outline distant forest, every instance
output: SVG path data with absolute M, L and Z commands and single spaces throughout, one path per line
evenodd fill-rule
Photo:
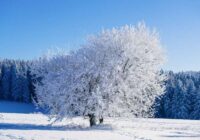
M 34 91 L 33 82 L 30 69 L 31 62 L 27 61 L 15 60 L 11 60 L 5 59 L 0 61 L 0 99 L 5 100 L 16 101 L 30 103 L 34 97 Z
M 200 72 L 184 72 L 174 73 L 171 71 L 167 73 L 168 79 L 165 84 L 166 85 L 166 89 L 165 94 L 162 95 L 160 99 L 157 100 L 157 104 L 155 117 L 162 118 L 186 119 L 200 119 Z
M 175 73 L 171 71 L 169 72 L 165 72 L 168 78 L 165 82 L 166 89 L 165 93 L 160 98 L 156 100 L 155 107 L 155 118 L 163 118 L 186 119 L 200 119 L 200 72 L 183 72 Z M 3 100 L 17 101 L 22 102 L 31 103 L 37 100 L 34 89 L 34 80 L 31 74 L 31 66 L 33 62 L 29 61 L 15 60 L 11 60 L 5 59 L 0 61 L 0 99 Z

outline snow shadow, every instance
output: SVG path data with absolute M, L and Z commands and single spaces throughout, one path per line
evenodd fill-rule
M 173 132 L 172 134 L 168 135 L 161 135 L 161 137 L 175 138 L 182 138 L 180 137 L 185 138 L 199 138 L 200 140 L 200 134 L 193 133 L 183 132 Z
M 46 130 L 51 131 L 49 130 L 64 131 L 82 131 L 99 130 L 113 130 L 113 128 L 109 125 L 104 124 L 102 125 L 98 125 L 94 127 L 83 126 L 79 125 L 66 125 L 60 126 L 46 125 L 42 125 L 26 124 L 21 124 L 5 123 L 0 123 L 0 129 L 5 130 Z

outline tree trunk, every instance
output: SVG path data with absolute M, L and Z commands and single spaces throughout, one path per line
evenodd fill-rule
M 103 117 L 100 117 L 99 119 L 99 123 L 102 124 L 104 120 L 103 121 Z
M 95 125 L 96 125 L 96 116 L 94 114 L 90 114 L 88 115 L 89 117 L 90 125 L 91 127 Z

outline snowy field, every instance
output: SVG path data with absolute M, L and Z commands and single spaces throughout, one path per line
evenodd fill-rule
M 32 113 L 35 112 L 34 108 L 30 105 L 14 103 L 4 102 L 0 102 L 0 140 L 135 140 L 158 140 L 156 139 L 165 140 L 200 140 L 200 121 L 180 120 L 154 119 L 145 119 L 123 118 L 115 118 L 117 119 L 107 118 L 105 120 L 105 124 L 91 128 L 89 127 L 88 118 L 77 118 L 65 120 L 59 123 L 52 124 L 49 122 L 47 117 L 42 114 L 38 113 Z

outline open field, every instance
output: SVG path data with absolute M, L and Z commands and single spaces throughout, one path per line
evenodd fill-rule
M 122 118 L 106 118 L 104 124 L 102 125 L 90 128 L 87 118 L 76 118 L 63 120 L 62 122 L 52 124 L 49 122 L 47 117 L 42 114 L 38 113 L 33 113 L 33 109 L 29 104 L 28 108 L 25 104 L 19 104 L 15 103 L 15 108 L 26 108 L 25 112 L 23 113 L 19 111 L 18 112 L 8 108 L 9 112 L 7 112 L 1 108 L 0 111 L 3 113 L 0 113 L 0 140 L 132 140 L 136 139 L 147 140 L 155 140 L 159 139 L 166 140 L 178 140 L 176 139 L 185 140 L 200 140 L 200 121 L 184 120 L 153 119 Z M 7 102 L 3 102 L 5 108 L 6 106 Z

